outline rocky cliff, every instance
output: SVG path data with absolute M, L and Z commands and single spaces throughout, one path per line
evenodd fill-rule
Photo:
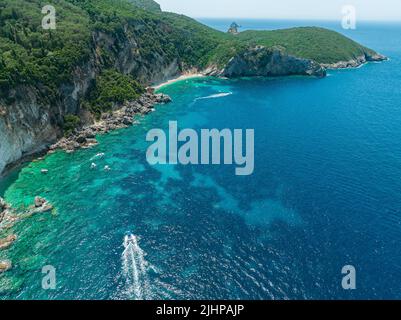
M 256 46 L 247 49 L 231 58 L 227 64 L 221 70 L 215 69 L 208 72 L 211 75 L 221 76 L 230 78 L 235 77 L 264 76 L 277 76 L 300 75 L 323 77 L 326 75 L 326 70 L 320 65 L 312 60 L 299 58 L 290 55 L 280 48 L 269 48 L 262 46 Z
M 7 165 L 16 161 L 25 156 L 42 150 L 49 144 L 56 139 L 60 131 L 57 125 L 57 116 L 54 112 L 54 108 L 38 102 L 37 92 L 30 87 L 21 86 L 15 89 L 13 94 L 15 98 L 15 102 L 10 105 L 4 105 L 0 100 L 0 172 L 2 172 Z

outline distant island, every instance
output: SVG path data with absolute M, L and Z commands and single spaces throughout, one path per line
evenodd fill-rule
M 238 32 L 238 24 L 234 25 L 232 32 L 219 32 L 183 15 L 161 11 L 160 6 L 152 0 L 122 0 L 117 2 L 110 0 L 57 0 L 57 29 L 45 30 L 41 28 L 43 2 L 39 0 L 3 0 L 0 5 L 0 137 L 0 174 L 21 159 L 47 150 L 63 136 L 67 137 L 67 148 L 77 148 L 95 143 L 94 138 L 96 131 L 84 129 L 100 120 L 109 119 L 99 131 L 104 132 L 132 123 L 133 114 L 149 112 L 154 103 L 168 102 L 168 97 L 155 95 L 153 90 L 145 88 L 186 73 L 199 73 L 210 76 L 223 77 L 303 75 L 325 77 L 327 68 L 340 68 L 355 67 L 369 61 L 382 61 L 385 57 L 333 31 L 315 27 L 308 27 L 271 31 L 250 31 Z M 125 106 L 125 114 L 117 119 L 110 119 L 110 113 Z

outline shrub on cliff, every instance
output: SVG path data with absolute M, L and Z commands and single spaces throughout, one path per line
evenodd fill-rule
M 76 128 L 78 128 L 81 123 L 81 119 L 77 116 L 72 114 L 68 114 L 64 116 L 64 123 L 63 125 L 64 135 L 67 136 L 71 135 Z
M 99 75 L 96 80 L 94 86 L 89 95 L 89 107 L 92 112 L 98 115 L 103 112 L 110 111 L 114 104 L 122 104 L 128 101 L 137 99 L 145 90 L 131 75 L 124 75 L 114 69 L 108 69 Z

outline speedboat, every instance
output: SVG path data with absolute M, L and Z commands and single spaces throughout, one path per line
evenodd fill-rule
M 124 247 L 127 248 L 130 244 L 132 245 L 136 245 L 137 241 L 136 236 L 131 233 L 129 233 L 129 234 L 125 236 L 124 241 Z

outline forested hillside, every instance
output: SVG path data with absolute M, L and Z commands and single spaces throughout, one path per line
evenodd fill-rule
M 162 57 L 170 61 L 177 59 L 181 69 L 197 68 L 202 69 L 210 65 L 222 66 L 237 53 L 251 45 L 279 46 L 287 50 L 290 54 L 324 63 L 332 63 L 353 58 L 364 53 L 367 49 L 335 32 L 319 28 L 296 28 L 287 30 L 267 31 L 247 31 L 235 36 L 214 30 L 182 15 L 161 12 L 158 4 L 150 0 L 59 0 L 47 1 L 56 8 L 57 30 L 43 30 L 41 26 L 43 15 L 41 11 L 43 4 L 42 0 L 0 0 L 0 87 L 3 93 L 19 84 L 40 85 L 49 92 L 55 91 L 61 83 L 71 80 L 71 73 L 76 66 L 84 63 L 89 59 L 93 45 L 93 32 L 100 31 L 111 34 L 120 40 L 130 35 L 136 42 L 139 55 L 151 63 L 157 58 Z M 104 67 L 112 67 L 113 62 L 109 58 L 110 53 L 105 50 L 99 53 L 104 57 Z M 138 76 L 133 72 L 132 77 Z

